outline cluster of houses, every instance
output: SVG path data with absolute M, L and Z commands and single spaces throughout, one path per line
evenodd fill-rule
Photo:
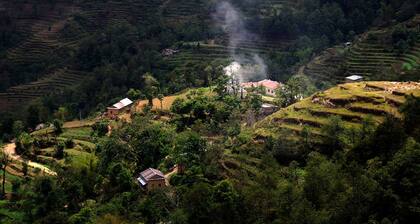
M 239 84 L 239 89 L 238 93 L 242 98 L 246 97 L 248 91 L 252 88 L 259 88 L 264 91 L 264 95 L 275 97 L 276 93 L 283 85 L 282 83 L 268 79 L 265 79 L 260 81 L 254 82 L 247 82 Z M 128 113 L 131 111 L 131 107 L 133 103 L 133 101 L 127 98 L 125 98 L 118 102 L 107 108 L 106 116 L 111 119 L 116 119 L 119 113 Z M 358 82 L 363 81 L 363 76 L 353 75 L 345 78 L 345 82 L 349 83 L 350 82 Z M 265 103 L 262 107 L 262 110 L 268 113 L 275 110 L 277 106 Z
M 145 190 L 149 191 L 157 189 L 162 188 L 168 185 L 168 178 L 171 173 L 165 175 L 159 170 L 152 168 L 148 168 L 140 173 L 137 179 L 137 181 Z M 239 84 L 239 89 L 241 97 L 245 97 L 250 88 L 260 88 L 265 92 L 262 94 L 274 97 L 279 88 L 280 88 L 284 85 L 280 83 L 269 79 L 265 79 L 257 82 L 247 82 Z M 115 119 L 120 113 L 128 113 L 131 111 L 131 107 L 133 103 L 130 99 L 126 98 L 118 102 L 107 108 L 106 116 L 111 119 Z M 264 103 L 261 110 L 265 114 L 269 114 L 273 113 L 277 110 L 277 106 L 268 103 Z M 355 82 L 362 81 L 364 77 L 353 75 L 346 78 L 346 82 Z M 184 168 L 183 166 L 177 165 L 171 171 L 179 173 L 183 172 Z

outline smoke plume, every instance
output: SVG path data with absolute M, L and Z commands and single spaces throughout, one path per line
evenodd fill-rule
M 228 40 L 230 55 L 234 61 L 225 69 L 227 75 L 229 75 L 237 79 L 240 83 L 250 81 L 254 81 L 263 79 L 267 77 L 267 67 L 263 59 L 256 53 L 249 53 L 245 54 L 241 52 L 240 45 L 242 43 L 252 44 L 254 40 L 258 39 L 258 36 L 248 31 L 245 26 L 244 17 L 241 12 L 237 9 L 228 1 L 222 1 L 217 5 L 215 14 L 213 17 L 217 26 L 224 30 L 227 33 L 229 40 Z

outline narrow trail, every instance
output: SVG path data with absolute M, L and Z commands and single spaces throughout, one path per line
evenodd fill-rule
M 176 166 L 176 168 L 171 171 L 171 172 L 164 174 L 165 178 L 166 187 L 167 186 L 171 185 L 170 184 L 169 182 L 171 177 L 171 176 L 177 173 L 178 173 L 178 169 Z
M 43 172 L 49 175 L 55 176 L 58 174 L 47 167 L 41 164 L 34 162 L 30 161 L 26 161 L 16 154 L 16 147 L 15 143 L 11 143 L 4 146 L 3 151 L 8 154 L 9 154 L 12 159 L 15 160 L 19 161 L 23 163 L 27 163 L 29 167 L 36 168 L 38 168 Z

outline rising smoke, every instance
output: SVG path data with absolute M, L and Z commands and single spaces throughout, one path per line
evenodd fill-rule
M 230 55 L 234 61 L 225 69 L 227 75 L 237 79 L 240 83 L 250 81 L 254 81 L 263 79 L 267 77 L 267 67 L 264 61 L 257 53 L 246 54 L 240 53 L 240 43 L 252 44 L 258 37 L 254 34 L 248 31 L 245 26 L 244 17 L 241 12 L 237 9 L 228 1 L 222 1 L 217 5 L 215 14 L 213 17 L 216 25 L 224 30 L 228 34 Z

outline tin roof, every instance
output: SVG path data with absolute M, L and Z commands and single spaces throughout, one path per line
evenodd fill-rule
M 355 81 L 363 79 L 363 77 L 361 76 L 355 75 L 350 76 L 346 77 L 346 79 L 350 80 Z
M 147 181 L 155 179 L 160 179 L 165 178 L 164 174 L 160 171 L 156 169 L 150 168 L 148 168 L 140 173 L 140 176 L 144 178 L 143 179 Z

